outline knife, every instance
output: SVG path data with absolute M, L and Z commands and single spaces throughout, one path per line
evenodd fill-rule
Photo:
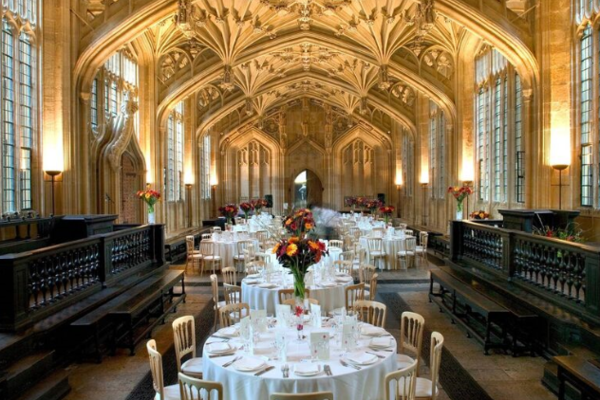
M 231 339 L 228 337 L 216 335 L 213 335 L 210 337 L 214 338 L 216 338 L 229 340 Z
M 376 353 L 367 351 L 366 353 L 369 354 L 376 356 L 381 359 L 385 358 L 384 356 L 377 354 Z
M 341 360 L 340 361 L 341 365 L 344 365 L 342 366 L 353 368 L 357 370 L 361 370 L 361 368 L 352 364 L 346 363 L 345 361 Z
M 235 359 L 229 361 L 222 365 L 223 368 L 229 367 L 231 365 L 235 362 L 241 359 L 243 357 L 238 357 L 234 358 Z
M 235 351 L 232 352 L 223 354 L 214 355 L 210 355 L 209 358 L 216 358 L 228 356 L 231 356 L 235 354 Z
M 274 366 L 269 366 L 264 369 L 256 373 L 255 372 L 255 376 L 259 376 L 275 368 Z

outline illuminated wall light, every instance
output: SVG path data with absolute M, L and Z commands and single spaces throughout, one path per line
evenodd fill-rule
M 64 161 L 63 150 L 62 145 L 52 142 L 50 137 L 49 141 L 44 143 L 44 148 L 43 171 L 64 171 Z
M 421 184 L 428 184 L 429 182 L 429 173 L 427 168 L 423 168 L 421 172 L 419 182 Z
M 465 158 L 464 160 L 463 158 L 463 163 L 461 173 L 459 179 L 464 182 L 470 182 L 474 181 L 474 170 L 473 161 L 474 160 Z
M 553 130 L 551 138 L 550 160 L 550 166 L 567 166 L 571 165 L 571 150 L 570 133 L 568 129 L 564 129 L 560 130 L 554 131 Z
M 396 173 L 395 181 L 395 185 L 398 187 L 402 186 L 403 184 L 402 170 L 398 170 Z
M 184 184 L 189 185 L 193 185 L 194 183 L 194 176 L 190 166 L 189 168 L 186 168 L 184 172 Z

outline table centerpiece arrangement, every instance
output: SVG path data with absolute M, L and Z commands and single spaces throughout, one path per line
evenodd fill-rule
M 380 214 L 382 215 L 385 221 L 386 226 L 390 226 L 390 219 L 393 215 L 395 211 L 395 207 L 393 206 L 388 206 L 382 205 L 379 209 Z
M 254 206 L 252 203 L 253 202 L 241 202 L 239 206 L 242 211 L 243 211 L 245 218 L 246 223 L 247 225 L 248 217 L 249 213 L 256 208 Z
M 136 196 L 145 202 L 148 206 L 147 210 L 148 214 L 148 223 L 152 224 L 155 223 L 155 212 L 154 205 L 159 201 L 161 197 L 160 193 L 152 189 L 148 183 L 145 190 L 141 190 L 137 191 Z
M 218 210 L 221 215 L 222 216 L 226 218 L 226 224 L 227 222 L 226 230 L 230 230 L 231 224 L 232 224 L 232 220 L 238 213 L 238 206 L 234 204 L 226 204 L 226 205 L 219 208 Z

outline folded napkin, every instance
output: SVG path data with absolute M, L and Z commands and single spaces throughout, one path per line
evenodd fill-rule
M 247 275 L 247 278 L 259 278 L 260 276 L 260 274 L 256 273 L 258 274 L 251 274 Z
M 338 286 L 335 283 L 331 282 L 324 282 L 319 284 L 321 285 L 319 286 L 326 287 L 331 287 Z
M 238 329 L 235 327 L 226 327 L 228 328 L 224 328 L 218 331 L 218 335 L 223 336 L 235 336 L 239 335 Z
M 234 365 L 237 370 L 244 371 L 253 371 L 258 369 L 265 365 L 265 361 L 262 358 L 246 356 L 236 361 Z
M 392 338 L 388 337 L 374 337 L 371 341 L 369 346 L 375 348 L 387 348 L 391 346 L 392 344 Z
M 374 355 L 363 352 L 356 352 L 348 354 L 347 359 L 352 363 L 359 364 L 363 365 L 373 363 L 378 357 Z
M 378 327 L 372 326 L 364 326 L 364 324 L 361 328 L 361 334 L 369 336 L 382 336 L 387 335 L 387 332 L 383 329 Z
M 217 342 L 215 343 L 211 343 L 208 347 L 208 351 L 211 353 L 226 353 L 231 351 L 235 349 L 228 343 L 226 342 Z
M 304 375 L 314 374 L 319 372 L 318 368 L 318 364 L 314 363 L 299 363 L 295 365 L 294 369 L 297 374 Z

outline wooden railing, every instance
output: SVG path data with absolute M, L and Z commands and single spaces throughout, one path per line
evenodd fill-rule
M 107 286 L 111 286 L 129 276 L 152 266 L 159 267 L 164 264 L 164 225 L 146 225 L 39 249 L 34 251 L 0 256 L 0 331 L 16 331 L 27 327 L 49 316 L 62 310 Z
M 510 281 L 522 288 L 534 293 L 559 306 L 575 312 L 593 322 L 600 323 L 600 248 L 574 243 L 513 230 L 492 227 L 465 221 L 452 221 L 450 260 L 461 265 L 474 267 Z

